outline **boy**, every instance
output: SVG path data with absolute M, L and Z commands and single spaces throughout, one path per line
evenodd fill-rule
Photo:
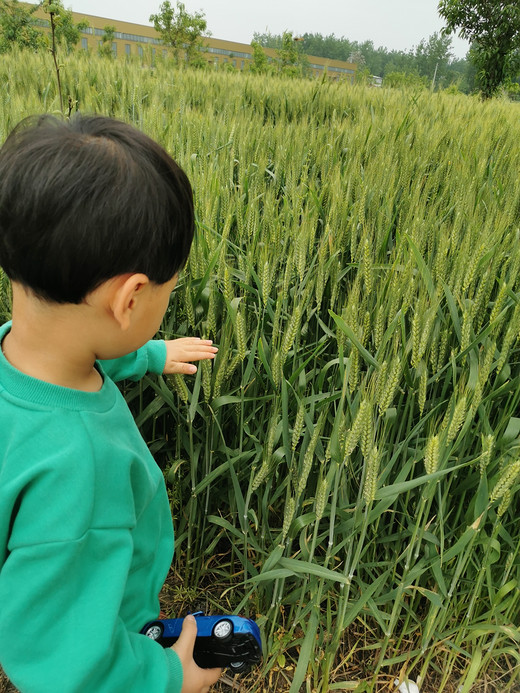
M 138 431 L 114 380 L 141 377 L 145 372 L 190 373 L 197 368 L 185 362 L 214 357 L 216 350 L 207 340 L 149 341 L 158 329 L 192 242 L 194 224 L 192 191 L 186 175 L 159 145 L 129 125 L 100 116 L 79 117 L 67 122 L 46 116 L 21 122 L 0 150 L 0 263 L 13 286 L 12 322 L 0 327 L 0 664 L 22 693 L 201 693 L 217 680 L 221 670 L 200 670 L 191 657 L 197 629 L 194 617 L 186 617 L 180 640 L 169 650 L 138 633 L 143 625 L 158 616 L 158 594 L 173 557 L 173 530 L 163 478 Z

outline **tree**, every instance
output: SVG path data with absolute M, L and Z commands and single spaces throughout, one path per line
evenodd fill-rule
M 49 15 L 51 28 L 50 43 L 49 49 L 52 55 L 55 67 L 61 111 L 63 112 L 63 98 L 60 75 L 60 67 L 57 55 L 57 44 L 64 43 L 68 51 L 72 50 L 79 41 L 80 35 L 80 31 L 88 25 L 86 20 L 74 25 L 72 12 L 65 9 L 61 0 L 43 0 L 41 5 L 45 13 Z M 73 105 L 72 99 L 69 95 L 69 118 Z
M 427 41 L 423 40 L 419 43 L 415 51 L 416 68 L 420 75 L 425 77 L 433 83 L 433 79 L 439 84 L 445 76 L 450 59 L 454 56 L 451 51 L 452 38 L 448 35 L 443 35 L 436 32 L 431 35 Z
M 465 93 L 469 93 L 475 90 L 475 66 L 466 59 L 455 59 L 450 61 L 446 71 L 445 83 L 448 87 L 452 85 L 456 86 L 458 91 Z
M 370 84 L 372 80 L 372 76 L 363 54 L 360 50 L 355 50 L 349 55 L 348 62 L 356 65 L 355 79 L 355 83 L 360 84 Z
M 21 48 L 28 48 L 36 51 L 43 46 L 44 39 L 42 33 L 35 25 L 33 14 L 36 10 L 37 6 L 29 7 L 15 0 L 0 0 L 0 53 L 7 52 L 14 44 Z
M 443 75 L 446 84 L 453 81 L 464 82 L 464 90 L 468 90 L 467 84 L 471 81 L 465 78 L 467 61 L 453 61 L 451 57 L 451 41 L 449 37 L 433 34 L 427 41 L 423 40 L 415 50 L 403 51 L 391 51 L 384 47 L 375 47 L 371 40 L 361 42 L 348 40 L 344 37 L 338 38 L 333 34 L 325 36 L 306 33 L 298 43 L 300 54 L 358 63 L 356 78 L 364 81 L 366 74 L 383 76 L 393 72 L 426 76 L 431 82 L 437 65 L 436 83 Z M 260 46 L 280 50 L 282 46 L 282 35 L 254 32 L 254 39 Z M 360 54 L 364 62 L 360 69 L 358 60 Z
M 438 8 L 440 14 L 447 24 L 443 31 L 447 34 L 457 32 L 463 38 L 471 42 L 469 57 L 477 69 L 477 80 L 483 98 L 490 98 L 509 77 L 514 77 L 517 61 L 517 49 L 520 42 L 520 3 L 516 0 L 440 0 Z
M 292 32 L 283 32 L 281 47 L 276 51 L 279 61 L 280 69 L 282 73 L 294 76 L 298 73 L 298 60 L 299 58 L 297 46 L 293 39 Z
M 111 59 L 115 56 L 112 48 L 112 44 L 114 40 L 116 29 L 113 25 L 106 25 L 103 29 L 104 33 L 101 39 L 100 44 L 98 48 L 98 54 L 103 57 Z
M 254 40 L 250 43 L 253 50 L 253 55 L 252 62 L 249 68 L 251 72 L 258 74 L 263 74 L 267 73 L 269 69 L 269 65 L 267 56 L 262 47 L 257 41 Z
M 62 0 L 44 0 L 41 4 L 43 11 L 49 15 L 51 24 L 51 31 L 54 35 L 54 39 L 56 44 L 64 46 L 69 53 L 79 42 L 82 30 L 88 26 L 88 22 L 84 20 L 76 24 L 74 23 L 72 11 L 64 8 Z
M 0 0 L 0 52 L 5 52 L 13 45 L 34 50 L 49 47 L 54 35 L 54 45 L 64 45 L 68 51 L 72 50 L 79 42 L 81 30 L 88 26 L 88 22 L 84 21 L 75 24 L 71 10 L 65 9 L 61 0 L 44 0 L 37 5 L 29 6 L 15 0 Z M 51 27 L 51 40 L 37 25 L 33 15 L 40 5 L 49 16 L 49 23 Z
M 293 38 L 292 32 L 285 31 L 282 36 L 281 45 L 276 51 L 279 63 L 280 71 L 284 74 L 291 76 L 295 76 L 299 75 L 304 76 L 308 73 L 308 59 L 300 46 L 299 46 L 301 39 Z
M 165 0 L 161 5 L 157 14 L 150 15 L 149 21 L 153 23 L 155 29 L 160 35 L 165 46 L 171 49 L 175 60 L 178 64 L 183 53 L 187 62 L 192 64 L 199 62 L 200 50 L 202 46 L 202 36 L 208 26 L 203 13 L 197 12 L 192 15 L 187 12 L 184 3 L 177 1 L 175 9 L 168 0 Z
M 260 33 L 255 31 L 253 34 L 253 40 L 261 46 L 276 49 L 280 49 L 282 45 L 282 35 L 274 35 L 269 32 Z

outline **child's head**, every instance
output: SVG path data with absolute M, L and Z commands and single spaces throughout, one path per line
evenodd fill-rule
M 170 280 L 186 262 L 193 236 L 194 218 L 191 186 L 184 172 L 160 146 L 142 132 L 122 122 L 101 116 L 77 116 L 67 121 L 48 116 L 26 119 L 13 131 L 0 150 L 0 265 L 9 277 L 45 300 L 61 303 L 80 303 L 91 292 L 108 279 L 128 273 L 144 273 L 153 283 L 162 284 Z

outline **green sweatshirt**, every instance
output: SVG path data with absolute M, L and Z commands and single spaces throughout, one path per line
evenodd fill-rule
M 97 363 L 104 380 L 100 391 L 91 393 L 64 388 L 31 378 L 11 366 L 0 351 L 0 662 L 9 678 L 24 693 L 179 693 L 182 685 L 182 667 L 176 654 L 138 633 L 145 623 L 157 617 L 159 610 L 158 596 L 173 556 L 173 528 L 163 477 L 146 446 L 114 381 L 127 378 L 138 379 L 147 371 L 162 373 L 166 356 L 164 341 L 153 341 L 124 358 Z M 9 322 L 0 328 L 0 342 L 11 327 Z

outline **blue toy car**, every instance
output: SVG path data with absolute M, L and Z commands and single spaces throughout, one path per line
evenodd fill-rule
M 194 660 L 200 668 L 228 667 L 235 673 L 243 673 L 248 671 L 253 664 L 257 664 L 261 661 L 262 653 L 261 640 L 259 628 L 253 620 L 235 616 L 205 616 L 198 612 L 193 614 L 196 619 L 198 631 L 194 649 Z M 169 647 L 174 644 L 180 635 L 182 627 L 183 618 L 152 621 L 145 625 L 141 633 L 156 641 L 164 647 Z

